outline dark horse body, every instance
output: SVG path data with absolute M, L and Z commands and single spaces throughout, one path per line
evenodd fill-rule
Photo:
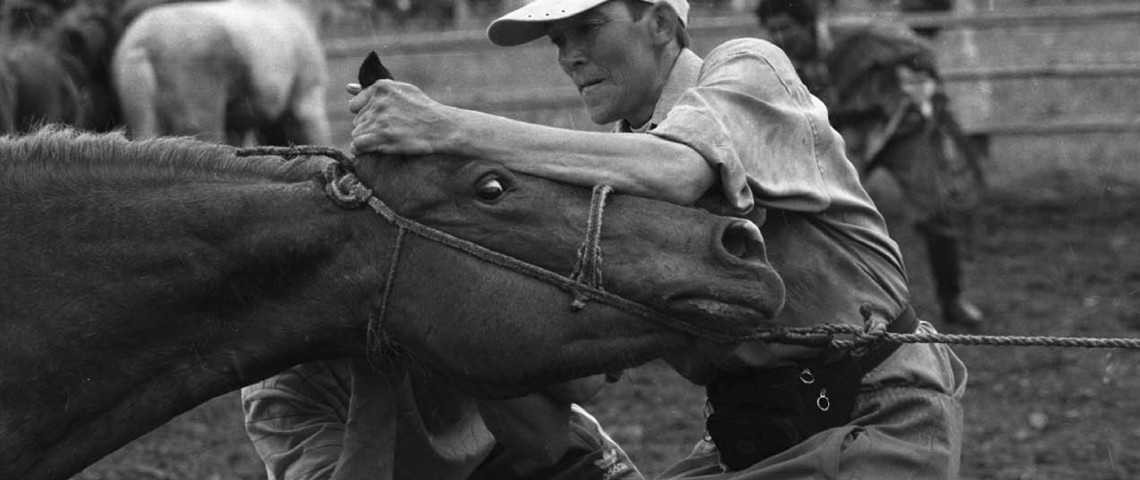
M 320 1 L 314 0 L 232 0 L 197 2 L 180 2 L 148 8 L 131 23 L 114 49 L 112 76 L 129 133 L 136 139 L 164 135 L 192 135 L 204 140 L 234 144 L 330 144 L 331 136 L 325 106 L 327 67 L 318 35 Z
M 328 200 L 316 175 L 330 164 L 320 159 L 236 158 L 231 148 L 173 138 L 131 143 L 118 136 L 49 131 L 0 142 L 0 282 L 5 286 L 0 309 L 0 478 L 63 479 L 112 450 L 204 401 L 305 361 L 365 355 L 368 322 L 377 305 L 385 305 L 379 329 L 386 337 L 384 356 L 394 351 L 463 382 L 504 387 L 536 386 L 641 363 L 692 341 L 690 337 L 622 309 L 594 301 L 574 314 L 565 290 L 402 231 L 368 210 L 339 208 Z M 633 197 L 617 196 L 607 205 L 602 240 L 606 289 L 702 328 L 737 338 L 773 315 L 783 303 L 782 283 L 763 257 L 763 246 L 742 221 Z M 454 159 L 368 159 L 357 165 L 361 178 L 399 212 L 565 275 L 573 263 L 589 208 L 588 191 L 507 172 L 492 162 Z M 493 202 L 477 195 L 490 180 L 509 187 Z M 757 243 L 735 255 L 739 241 Z

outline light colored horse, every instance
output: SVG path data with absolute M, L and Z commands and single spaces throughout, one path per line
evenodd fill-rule
M 322 2 L 315 0 L 232 0 L 165 4 L 148 9 L 130 24 L 115 50 L 112 62 L 112 75 L 130 136 L 138 139 L 166 135 L 192 135 L 204 140 L 234 144 L 331 144 L 331 135 L 325 107 L 327 67 L 318 32 Z

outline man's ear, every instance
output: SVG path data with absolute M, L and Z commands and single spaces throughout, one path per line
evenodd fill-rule
M 672 21 L 671 8 L 661 3 L 654 3 L 648 12 L 650 23 L 650 27 L 654 44 L 661 46 L 666 45 L 676 38 L 676 22 Z

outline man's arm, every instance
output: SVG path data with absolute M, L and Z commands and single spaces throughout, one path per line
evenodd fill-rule
M 413 85 L 382 79 L 356 95 L 350 102 L 350 110 L 357 114 L 354 121 L 353 148 L 359 152 L 373 151 L 408 154 L 453 154 L 493 159 L 513 170 L 571 184 L 590 186 L 603 183 L 611 185 L 619 192 L 664 200 L 685 205 L 693 204 L 716 182 L 716 173 L 696 151 L 686 145 L 645 134 L 591 132 L 557 128 L 518 121 L 495 115 L 438 104 Z

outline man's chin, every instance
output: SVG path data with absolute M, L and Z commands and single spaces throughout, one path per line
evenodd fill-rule
M 600 105 L 592 105 L 583 98 L 584 105 L 591 121 L 598 125 L 604 125 L 613 123 L 621 119 L 617 115 Z

